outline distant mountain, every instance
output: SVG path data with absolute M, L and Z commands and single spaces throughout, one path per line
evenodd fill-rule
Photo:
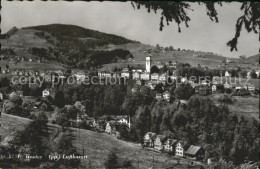
M 14 27 L 11 28 L 6 34 L 6 35 L 10 36 L 16 33 L 19 29 L 18 28 L 14 26 Z
M 259 62 L 260 54 L 260 53 L 246 58 L 247 60 L 253 62 L 257 62 L 258 63 Z
M 59 38 L 63 37 L 75 39 L 82 38 L 91 38 L 95 40 L 99 40 L 100 41 L 104 43 L 102 44 L 116 44 L 114 45 L 129 43 L 135 42 L 133 41 L 116 35 L 103 33 L 98 31 L 88 29 L 78 26 L 73 25 L 57 24 L 51 24 L 49 25 L 43 25 L 30 27 L 22 28 L 25 29 L 32 29 L 49 32 L 50 33 L 54 36 L 58 37 Z
M 129 43 L 134 43 L 136 42 L 116 35 L 108 34 L 93 30 L 88 29 L 73 25 L 52 24 L 50 25 L 46 25 L 27 27 L 20 29 L 14 27 L 5 34 L 2 37 L 0 42 L 3 48 L 12 50 L 13 55 L 6 57 L 13 60 L 19 57 L 25 58 L 25 61 L 32 57 L 36 62 L 40 61 L 46 63 L 59 63 L 68 65 L 73 67 L 85 69 L 98 68 L 104 64 L 115 63 L 120 59 L 127 59 L 133 55 L 127 50 L 122 49 L 108 50 L 102 50 L 101 47 L 109 45 L 119 45 Z M 0 53 L 8 55 L 9 51 L 7 50 Z

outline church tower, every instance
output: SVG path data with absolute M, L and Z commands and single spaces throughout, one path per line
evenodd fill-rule
M 146 72 L 150 73 L 151 67 L 151 54 L 148 56 L 146 56 Z

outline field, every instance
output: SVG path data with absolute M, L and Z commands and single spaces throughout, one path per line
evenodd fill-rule
M 22 130 L 29 122 L 31 120 L 24 118 L 23 118 L 2 113 L 0 119 L 1 125 L 0 130 L 1 138 L 1 142 L 2 144 L 6 144 L 8 140 L 10 140 L 14 133 L 18 131 L 18 130 Z
M 217 68 L 220 63 L 224 60 L 224 57 L 222 56 L 217 55 L 208 53 L 200 52 L 173 51 L 169 52 L 164 52 L 160 51 L 162 52 L 156 53 L 152 52 L 152 61 L 155 62 L 161 61 L 162 62 L 175 61 L 183 63 L 188 63 L 192 65 L 193 66 L 198 66 L 198 64 L 212 68 Z M 116 63 L 114 63 L 103 65 L 103 70 L 110 69 L 114 67 L 115 66 L 120 67 L 124 67 L 128 65 L 133 66 L 135 66 L 139 64 L 143 66 L 144 68 L 145 64 L 145 58 L 148 54 L 143 51 L 148 50 L 153 50 L 156 48 L 152 46 L 139 43 L 127 43 L 129 44 L 119 45 L 111 45 L 109 46 L 109 50 L 118 49 L 123 49 L 128 50 L 132 53 L 134 57 L 134 61 L 127 61 Z M 198 58 L 197 56 L 199 55 L 203 55 L 203 58 Z M 152 63 L 155 64 L 157 63 Z
M 221 84 L 225 84 L 223 83 L 228 82 L 230 84 L 234 84 L 239 86 L 240 85 L 251 84 L 255 85 L 256 88 L 259 89 L 259 81 L 260 83 L 259 79 L 254 79 L 240 78 L 236 77 L 238 78 L 231 77 L 225 78 L 227 77 L 217 77 L 219 78 L 215 78 L 213 79 L 221 83 Z
M 247 118 L 255 118 L 257 121 L 259 118 L 259 98 L 257 97 L 245 96 L 231 96 L 235 99 L 234 103 L 230 104 L 228 104 L 228 107 L 232 113 L 236 114 L 240 116 L 243 116 Z M 209 97 L 218 105 L 221 104 L 218 102 L 218 98 L 222 96 L 224 94 L 215 94 Z
M 1 60 L 3 61 L 0 61 L 0 65 L 3 69 L 8 63 L 10 69 L 28 69 L 29 71 L 29 69 L 33 70 L 31 69 L 40 70 L 61 70 L 62 68 L 62 66 L 58 64 L 52 63 L 40 63 L 34 62 L 22 61 L 16 64 L 14 62 L 5 60 Z
M 91 165 L 92 166 L 96 166 L 99 168 L 104 168 L 104 162 L 107 157 L 108 153 L 113 149 L 117 149 L 120 160 L 128 159 L 131 160 L 134 168 L 143 168 L 145 169 L 153 166 L 156 168 L 164 168 L 173 166 L 177 169 L 190 168 L 200 168 L 197 166 L 191 166 L 183 163 L 187 163 L 187 160 L 180 159 L 181 164 L 177 164 L 177 158 L 166 155 L 152 150 L 144 149 L 137 144 L 116 139 L 112 136 L 104 133 L 99 133 L 86 130 L 71 128 L 71 130 L 74 136 L 73 143 L 79 153 L 83 154 L 83 148 L 84 150 L 84 155 L 88 155 L 88 159 L 82 160 L 82 165 L 86 167 Z M 13 134 L 17 131 L 22 129 L 30 120 L 23 118 L 6 114 L 2 114 L 0 119 L 2 125 L 0 129 L 0 133 L 2 136 L 2 144 L 7 142 L 12 134 Z M 49 130 L 50 135 L 58 137 L 60 129 L 57 125 L 49 125 Z

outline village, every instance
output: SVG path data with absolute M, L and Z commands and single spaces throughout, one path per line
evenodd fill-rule
M 170 86 L 175 82 L 177 86 L 183 84 L 188 84 L 193 88 L 194 94 L 198 94 L 201 96 L 205 96 L 220 93 L 231 93 L 243 96 L 246 95 L 252 96 L 257 95 L 258 90 L 252 83 L 238 84 L 233 84 L 228 81 L 231 77 L 231 73 L 227 70 L 219 75 L 208 79 L 204 78 L 200 79 L 195 79 L 179 76 L 177 73 L 177 63 L 175 62 L 166 64 L 166 68 L 173 68 L 172 73 L 169 73 L 169 69 L 167 69 L 165 73 L 151 73 L 152 65 L 152 55 L 147 55 L 146 60 L 145 69 L 129 70 L 129 68 L 124 68 L 120 71 L 115 72 L 99 71 L 97 72 L 97 76 L 101 82 L 111 78 L 120 79 L 133 80 L 135 83 L 131 89 L 132 94 L 140 90 L 139 86 L 145 86 L 156 92 L 154 96 L 157 101 L 171 102 Z M 113 136 L 118 139 L 121 139 L 122 129 L 120 132 L 120 126 L 125 128 L 129 132 L 131 129 L 131 117 L 128 115 L 105 115 L 98 117 L 92 117 L 86 114 L 86 108 L 81 101 L 76 101 L 74 105 L 64 105 L 68 110 L 75 108 L 76 114 L 75 118 L 68 119 L 68 126 L 86 129 L 98 132 L 103 132 Z M 166 153 L 178 157 L 184 157 L 192 160 L 193 161 L 203 161 L 204 157 L 204 152 L 201 145 L 189 145 L 186 140 L 179 140 L 170 136 L 152 132 L 147 132 L 143 137 L 141 144 L 143 148 L 150 149 L 154 151 Z M 51 83 L 58 79 L 66 79 L 67 75 L 72 75 L 73 79 L 75 79 L 77 85 L 90 81 L 89 78 L 90 75 L 85 73 L 84 71 L 67 69 L 55 71 L 13 70 L 6 66 L 6 68 L 2 70 L 2 74 L 10 74 L 18 79 L 22 79 L 22 84 L 30 84 L 30 87 L 40 86 L 38 82 L 30 82 L 38 78 L 44 79 L 44 82 Z M 10 100 L 17 100 L 18 97 L 22 99 L 23 106 L 30 102 L 32 105 L 31 111 L 35 112 L 40 111 L 50 112 L 54 110 L 53 99 L 56 94 L 53 86 L 49 86 L 49 88 L 45 87 L 40 91 L 38 91 L 38 95 L 25 94 L 23 90 L 12 90 L 7 93 L 0 92 L 0 99 L 5 103 L 2 109 L 2 113 L 6 113 L 8 109 L 6 105 L 5 99 Z M 187 106 L 189 100 L 181 99 L 175 99 L 173 102 L 179 106 L 182 105 Z M 58 118 L 47 112 L 49 122 L 55 124 Z M 247 72 L 247 78 L 251 80 L 251 72 Z M 206 164 L 211 164 L 211 160 L 209 158 Z M 160 93 L 158 90 L 157 85 L 160 85 Z M 256 74 L 257 78 L 259 77 L 259 70 Z M 221 80 L 225 78 L 225 83 Z

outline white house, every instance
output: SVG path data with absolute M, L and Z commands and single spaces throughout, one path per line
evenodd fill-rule
M 247 72 L 247 78 L 251 78 L 251 72 L 249 72 L 251 71 Z
M 128 68 L 124 68 L 121 73 L 121 77 L 126 78 L 130 78 L 130 73 Z
M 158 100 L 162 99 L 162 94 L 158 93 L 156 93 L 156 99 Z
M 227 70 L 225 73 L 225 77 L 230 77 L 230 74 Z
M 145 72 L 141 73 L 141 77 L 140 75 L 141 80 L 149 80 L 150 78 L 150 74 Z
M 3 94 L 4 93 L 0 92 L 0 100 L 3 100 Z
M 247 86 L 249 91 L 255 91 L 255 86 L 252 84 L 251 84 Z
M 166 82 L 167 78 L 167 75 L 164 73 L 163 75 L 162 73 L 159 77 L 159 81 L 162 82 Z
M 184 152 L 188 149 L 188 144 L 187 143 L 183 141 L 179 141 L 176 146 L 175 155 L 178 156 L 183 157 L 184 156 Z
M 167 91 L 166 90 L 163 94 L 163 99 L 169 101 L 170 101 L 170 93 Z
M 86 76 L 85 75 L 83 72 L 79 72 L 75 74 L 75 76 L 78 82 L 79 81 L 84 81 Z
M 106 124 L 106 127 L 105 132 L 109 134 L 111 134 L 112 130 L 112 128 L 109 122 Z
M 151 80 L 154 81 L 158 81 L 159 78 L 159 74 L 158 73 L 155 73 L 151 74 Z
M 46 97 L 50 95 L 50 94 L 49 90 L 45 89 L 42 91 L 42 97 Z
M 136 72 L 133 73 L 133 79 L 137 80 L 140 79 L 140 73 L 136 71 Z
M 144 145 L 149 147 L 153 147 L 154 146 L 154 142 L 156 137 L 156 133 L 150 132 L 149 132 L 145 134 L 144 137 Z
M 137 80 L 136 83 L 138 85 L 142 85 L 141 81 L 139 80 Z
M 181 80 L 182 83 L 188 82 L 186 81 L 188 80 L 187 77 L 182 77 Z
M 215 93 L 217 91 L 217 87 L 214 83 L 212 86 L 212 93 Z
M 224 88 L 227 89 L 231 88 L 231 85 L 226 82 L 224 85 Z

